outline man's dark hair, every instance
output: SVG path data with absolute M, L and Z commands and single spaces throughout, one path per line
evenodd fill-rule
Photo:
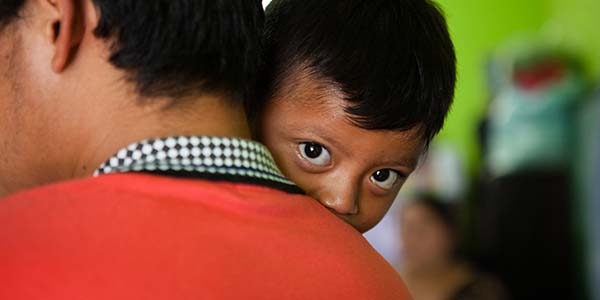
M 379 130 L 406 130 L 419 126 L 427 144 L 441 129 L 453 99 L 456 77 L 456 62 L 453 44 L 450 38 L 442 12 L 429 0 L 274 0 L 266 9 L 265 38 L 265 64 L 260 83 L 260 94 L 263 101 L 269 101 L 295 72 L 306 71 L 342 92 L 349 104 L 346 111 L 356 125 L 366 129 Z
M 92 0 L 98 9 L 100 16 L 99 23 L 94 32 L 98 37 L 105 38 L 112 44 L 110 62 L 118 68 L 128 71 L 129 78 L 136 83 L 140 93 L 145 96 L 160 96 L 175 97 L 212 91 L 224 92 L 236 100 L 250 96 L 253 92 L 261 57 L 261 36 L 263 28 L 264 16 L 260 0 Z M 7 23 L 18 16 L 26 0 L 0 0 L 0 25 Z
M 17 13 L 22 5 L 24 4 L 24 0 L 0 0 L 0 30 L 7 23 L 11 21 L 12 19 L 13 18 L 17 16 Z

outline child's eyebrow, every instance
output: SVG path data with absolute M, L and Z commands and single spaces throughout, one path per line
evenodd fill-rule
M 339 151 L 343 154 L 347 156 L 350 156 L 351 153 L 346 150 L 346 147 L 345 147 L 343 142 L 339 141 L 333 137 L 329 136 L 326 134 L 318 134 L 320 137 L 327 141 L 327 143 L 332 145 L 335 149 Z

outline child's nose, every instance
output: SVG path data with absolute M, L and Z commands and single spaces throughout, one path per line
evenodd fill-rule
M 340 186 L 340 187 L 325 191 L 319 195 L 318 199 L 323 205 L 339 214 L 344 215 L 354 215 L 359 213 L 359 207 L 358 202 L 359 196 L 358 189 L 354 187 L 350 186 Z

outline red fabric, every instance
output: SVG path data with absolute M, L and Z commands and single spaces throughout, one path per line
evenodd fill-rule
M 327 299 L 408 299 L 408 294 L 399 276 L 368 244 L 354 229 L 340 221 L 315 201 L 303 196 L 287 194 L 273 189 L 250 185 L 176 179 L 137 174 L 117 174 L 44 187 L 0 200 L 0 299 Z

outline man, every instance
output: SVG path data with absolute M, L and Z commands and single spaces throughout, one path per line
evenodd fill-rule
M 343 223 L 317 202 L 305 196 L 279 172 L 266 148 L 245 138 L 250 137 L 242 102 L 252 98 L 255 74 L 260 56 L 259 39 L 263 18 L 259 1 L 213 0 L 0 0 L 0 135 L 0 194 L 10 195 L 0 201 L 0 299 L 221 299 L 225 298 L 326 299 L 407 299 L 407 291 L 397 275 L 355 230 Z

